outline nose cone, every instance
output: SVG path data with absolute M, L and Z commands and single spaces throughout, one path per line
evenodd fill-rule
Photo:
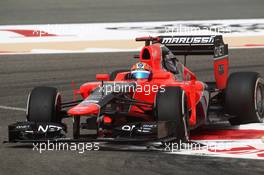
M 84 104 L 80 103 L 80 104 L 68 110 L 67 114 L 72 116 L 79 115 L 96 115 L 98 114 L 100 110 L 100 106 L 98 104 L 94 103 Z

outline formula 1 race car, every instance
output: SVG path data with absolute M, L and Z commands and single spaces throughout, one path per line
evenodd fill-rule
M 52 140 L 66 140 L 67 125 L 62 122 L 64 118 L 73 118 L 73 124 L 71 141 L 86 141 L 90 140 L 99 141 L 150 141 L 159 140 L 164 142 L 173 140 L 188 141 L 190 130 L 194 129 L 205 124 L 211 113 L 217 113 L 219 117 L 227 117 L 231 125 L 237 125 L 247 123 L 264 121 L 264 81 L 257 72 L 240 72 L 232 73 L 228 78 L 228 45 L 223 43 L 222 36 L 165 36 L 136 38 L 136 41 L 144 41 L 145 45 L 140 52 L 139 61 L 131 70 L 117 70 L 110 74 L 96 74 L 97 82 L 89 82 L 81 85 L 78 91 L 83 100 L 68 102 L 62 102 L 60 94 L 55 87 L 35 87 L 29 95 L 27 105 L 26 121 L 9 125 L 9 142 L 39 141 Z M 212 59 L 214 70 L 215 82 L 205 82 L 199 81 L 194 73 L 183 64 L 177 59 L 177 55 L 182 55 L 186 61 L 186 55 L 213 55 Z M 82 134 L 86 129 L 94 130 L 96 134 Z

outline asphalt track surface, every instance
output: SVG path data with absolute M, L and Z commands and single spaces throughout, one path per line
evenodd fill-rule
M 78 23 L 101 22 L 119 22 L 142 21 L 159 21 L 182 20 L 194 20 L 217 19 L 230 19 L 263 18 L 264 14 L 263 10 L 264 4 L 264 0 L 70 0 L 1 0 L 0 3 L 0 25 L 13 24 L 41 24 L 64 23 Z
M 41 174 L 119 174 L 201 174 L 237 174 L 247 172 L 251 174 L 257 174 L 263 172 L 264 161 L 240 159 L 189 156 L 175 155 L 170 155 L 159 152 L 112 151 L 86 151 L 82 154 L 70 151 L 47 151 L 41 154 L 30 147 L 24 146 L 15 146 L 7 144 L 0 144 L 0 174 Z M 63 96 L 63 99 L 68 100 L 72 99 L 72 92 L 71 81 L 74 80 L 77 86 L 84 82 L 94 80 L 96 73 L 106 73 L 116 69 L 128 68 L 133 63 L 138 61 L 132 58 L 134 53 L 96 53 L 94 54 L 68 54 L 32 55 L 0 56 L 0 105 L 23 108 L 26 106 L 27 95 L 33 87 L 42 85 L 57 87 Z M 242 50 L 230 50 L 230 72 L 237 71 L 255 71 L 260 72 L 264 77 L 264 54 L 262 49 L 247 49 Z M 205 57 L 191 57 L 187 62 L 189 67 L 197 74 L 200 79 L 205 81 L 212 80 L 212 59 Z M 20 121 L 25 119 L 25 112 L 13 110 L 0 109 L 0 142 L 6 140 L 7 136 L 7 125 L 16 121 Z
M 165 1 L 157 0 L 98 0 L 94 1 L 78 0 L 71 1 L 67 0 L 27 0 L 23 1 L 15 0 L 1 0 L 0 5 L 0 25 L 15 24 L 37 24 L 70 23 L 109 22 L 152 21 L 185 20 L 223 19 L 248 18 L 264 18 L 263 8 L 264 0 L 202 0 L 198 1 L 192 0 L 169 0 Z M 32 147 L 0 144 L 0 175 L 17 174 L 40 174 L 135 174 L 246 174 L 263 174 L 264 161 L 240 159 L 204 157 L 193 156 L 171 155 L 157 152 L 111 151 L 87 151 L 82 154 L 69 151 L 48 151 L 41 154 L 32 150 Z M 71 80 L 75 81 L 77 86 L 84 82 L 94 80 L 96 73 L 105 73 L 117 69 L 122 69 L 137 61 L 132 58 L 133 53 L 97 53 L 95 54 L 74 54 L 34 55 L 0 56 L 0 106 L 5 106 L 22 108 L 26 106 L 27 95 L 33 87 L 43 85 L 57 87 L 62 93 L 64 101 L 72 99 L 72 93 Z M 262 49 L 230 50 L 230 65 L 231 71 L 259 71 L 264 77 L 264 53 Z M 211 58 L 190 58 L 187 63 L 191 69 L 196 72 L 200 80 L 213 80 Z M 20 121 L 26 119 L 23 111 L 0 109 L 0 142 L 7 140 L 7 125 L 16 121 Z

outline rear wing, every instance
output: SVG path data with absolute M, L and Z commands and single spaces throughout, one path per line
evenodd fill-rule
M 214 59 L 215 58 L 221 57 L 228 54 L 228 45 L 223 43 L 223 39 L 221 35 L 199 35 L 197 36 L 168 36 L 148 37 L 136 38 L 136 41 L 145 41 L 145 45 L 150 45 L 155 43 L 159 43 L 165 45 L 173 54 L 178 55 L 186 55 L 184 56 L 191 55 L 214 55 Z
M 213 55 L 214 61 L 214 73 L 216 84 L 216 88 L 225 90 L 228 76 L 228 45 L 223 43 L 223 39 L 221 35 L 201 35 L 199 36 L 166 36 L 150 37 L 136 38 L 136 41 L 145 41 L 145 45 L 148 46 L 152 44 L 159 43 L 165 46 L 175 55 L 184 55 L 184 65 L 186 65 L 186 55 Z

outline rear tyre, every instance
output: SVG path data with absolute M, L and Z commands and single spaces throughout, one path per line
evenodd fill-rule
M 123 69 L 119 70 L 117 70 L 112 72 L 110 75 L 110 81 L 114 81 L 118 73 L 124 72 L 128 72 L 131 70 L 125 69 L 121 70 Z
M 27 119 L 28 121 L 37 122 L 61 122 L 61 118 L 60 114 L 61 108 L 61 97 L 59 93 L 56 88 L 50 87 L 35 87 L 31 92 L 28 98 L 27 111 Z
M 236 125 L 250 123 L 257 123 L 264 122 L 264 82 L 258 73 L 254 72 L 237 72 L 230 75 L 229 77 L 225 94 L 225 108 L 228 115 L 235 116 L 229 120 L 231 125 Z
M 175 131 L 172 137 L 176 137 L 177 141 L 188 141 L 189 139 L 189 125 L 188 112 L 186 103 L 186 99 L 184 91 L 181 88 L 177 87 L 165 87 L 165 91 L 161 90 L 157 92 L 155 105 L 156 112 L 155 110 L 156 117 L 158 121 L 171 121 L 175 122 L 176 126 Z

